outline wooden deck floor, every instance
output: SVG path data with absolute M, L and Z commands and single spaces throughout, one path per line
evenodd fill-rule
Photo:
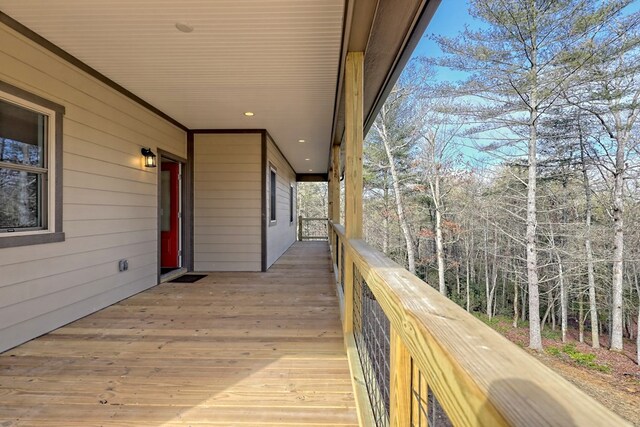
M 266 425 L 335 426 L 358 425 L 339 317 L 337 299 L 334 292 L 327 244 L 296 243 L 267 273 L 214 273 L 193 284 L 165 283 L 121 302 L 0 355 L 0 426 L 159 426 L 190 425 L 261 426 Z

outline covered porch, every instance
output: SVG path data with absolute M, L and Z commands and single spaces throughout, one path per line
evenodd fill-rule
M 358 424 L 328 248 L 326 242 L 297 242 L 265 273 L 212 273 L 195 283 L 165 283 L 131 297 L 0 355 L 0 418 L 2 426 L 173 425 L 269 425 L 344 426 Z
M 0 0 L 0 106 L 15 117 L 30 117 L 19 127 L 10 119 L 0 135 L 15 151 L 32 152 L 38 166 L 26 164 L 20 153 L 0 163 L 9 178 L 15 208 L 0 227 L 0 352 L 0 426 L 336 425 L 389 426 L 626 425 L 620 419 L 368 244 L 363 236 L 363 139 L 437 8 L 439 0 L 183 2 L 149 1 L 144 8 L 136 2 L 60 2 Z M 296 185 L 304 181 L 328 181 L 328 242 L 295 242 Z M 195 284 L 163 283 L 163 267 L 208 274 Z M 18 209 L 32 199 L 31 218 Z M 23 139 L 24 128 L 39 137 Z

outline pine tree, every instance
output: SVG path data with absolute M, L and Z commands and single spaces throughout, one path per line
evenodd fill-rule
M 469 78 L 460 88 L 460 92 L 476 102 L 471 102 L 473 117 L 480 125 L 476 126 L 475 132 L 496 137 L 497 142 L 491 147 L 511 155 L 519 153 L 525 157 L 527 165 L 526 254 L 530 325 L 530 349 L 542 350 L 540 323 L 537 230 L 538 222 L 536 201 L 537 187 L 539 123 L 540 117 L 556 104 L 561 93 L 560 87 L 589 60 L 588 53 L 578 54 L 577 47 L 582 45 L 585 39 L 592 38 L 602 27 L 602 23 L 618 10 L 610 4 L 604 5 L 596 0 L 470 0 L 470 14 L 484 25 L 476 31 L 468 28 L 457 38 L 436 38 L 445 54 L 439 65 L 469 73 Z M 568 53 L 574 54 L 568 67 Z

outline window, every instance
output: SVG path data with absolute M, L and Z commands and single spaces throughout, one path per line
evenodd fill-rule
M 65 240 L 62 231 L 62 214 L 61 157 L 62 149 L 61 134 L 63 108 L 55 104 L 0 81 L 0 248 L 52 242 Z
M 276 171 L 272 166 L 270 169 L 270 222 L 276 222 L 276 200 L 277 180 L 277 176 Z
M 290 184 L 290 201 L 289 205 L 290 217 L 290 223 L 291 225 L 294 221 L 294 188 L 293 184 Z

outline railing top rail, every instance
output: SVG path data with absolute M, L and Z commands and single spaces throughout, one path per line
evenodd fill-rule
M 361 240 L 346 240 L 342 225 L 332 224 L 381 306 L 417 364 L 427 377 L 440 401 L 455 425 L 512 425 L 523 426 L 552 425 L 630 425 L 520 348 L 467 312 L 420 279 Z
M 300 219 L 304 221 L 309 220 L 317 220 L 328 221 L 328 218 L 324 217 L 325 218 L 319 217 L 300 217 Z
M 345 230 L 343 225 L 331 222 L 331 225 L 341 237 L 344 237 L 345 235 Z

